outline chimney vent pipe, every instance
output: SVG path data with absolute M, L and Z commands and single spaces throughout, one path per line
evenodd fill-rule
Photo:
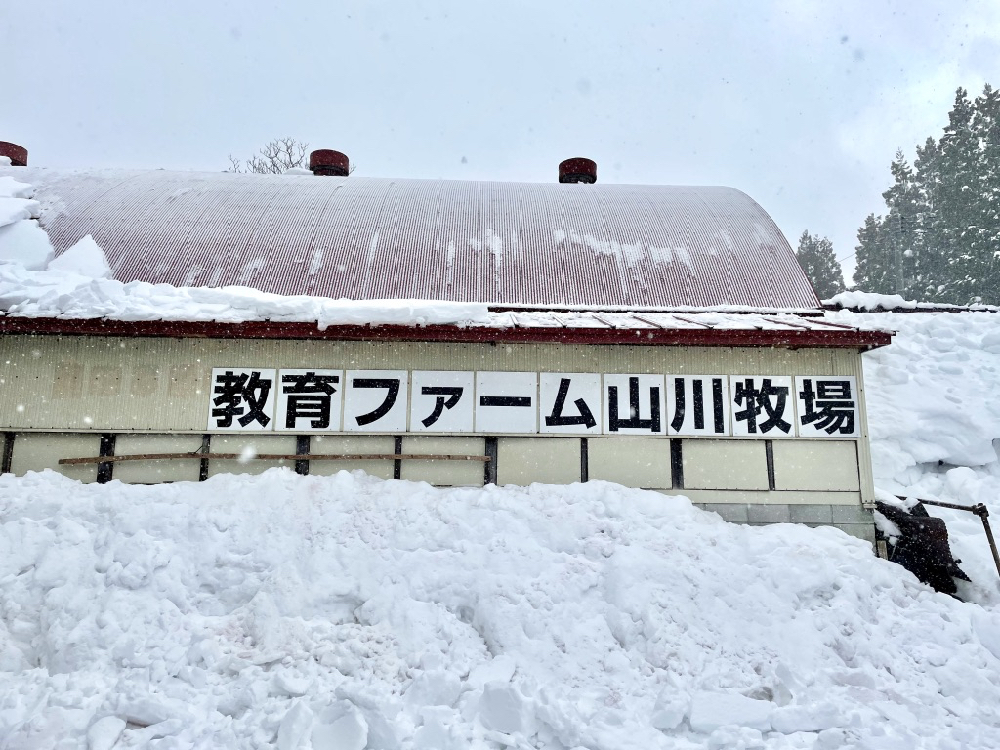
M 336 176 L 345 177 L 349 175 L 350 169 L 349 157 L 338 151 L 327 149 L 318 149 L 310 153 L 309 169 L 317 176 Z
M 13 143 L 0 141 L 0 156 L 7 156 L 11 161 L 12 166 L 16 166 L 23 167 L 27 166 L 27 151 L 25 148 Z
M 597 182 L 597 167 L 596 162 L 588 158 L 580 157 L 576 157 L 562 161 L 559 166 L 559 182 L 564 184 L 573 183 L 581 183 L 592 184 Z

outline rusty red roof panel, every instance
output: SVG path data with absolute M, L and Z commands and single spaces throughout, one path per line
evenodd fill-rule
M 764 210 L 746 195 L 730 188 L 481 182 L 148 171 L 60 172 L 31 168 L 22 172 L 45 207 L 41 220 L 59 253 L 89 233 L 105 251 L 116 279 L 188 286 L 244 285 L 279 294 L 359 299 L 408 298 L 483 302 L 491 305 L 648 308 L 740 306 L 791 310 L 816 309 L 820 305 L 789 244 Z

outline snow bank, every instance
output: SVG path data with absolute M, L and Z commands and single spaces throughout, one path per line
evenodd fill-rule
M 0 477 L 0 669 L 0 734 L 9 749 L 51 747 L 114 747 L 375 749 L 707 747 L 997 747 L 1000 737 L 1000 615 L 932 592 L 900 568 L 873 558 L 867 545 L 835 530 L 785 525 L 758 528 L 730 525 L 680 499 L 599 482 L 563 487 L 450 489 L 350 475 L 305 478 L 277 468 L 259 477 L 219 476 L 202 483 L 138 486 L 77 484 L 51 473 Z
M 33 189 L 9 176 L 0 176 L 0 309 L 10 315 L 36 317 L 91 318 L 105 317 L 121 320 L 178 320 L 232 322 L 263 321 L 316 322 L 321 330 L 331 325 L 374 324 L 425 325 L 487 323 L 490 319 L 486 304 L 423 300 L 378 300 L 362 301 L 268 294 L 247 287 L 185 288 L 139 282 L 123 283 L 110 278 L 111 270 L 102 250 L 89 234 L 53 261 L 54 251 L 45 231 L 38 226 L 39 203 L 31 199 Z
M 992 440 L 1000 437 L 1000 315 L 987 313 L 854 314 L 842 312 L 829 315 L 833 321 L 897 331 L 892 345 L 863 354 L 868 419 L 874 460 L 881 479 L 906 480 L 908 468 L 941 461 L 949 465 L 979 467 L 998 461 Z
M 839 305 L 840 307 L 866 311 L 906 309 L 916 309 L 918 303 L 906 300 L 900 295 L 889 295 L 856 291 L 844 291 L 827 300 L 822 300 L 825 305 Z
M 863 354 L 868 421 L 876 487 L 891 495 L 903 495 L 968 505 L 984 503 L 991 513 L 995 533 L 1000 530 L 1000 315 L 986 312 L 857 314 L 843 311 L 827 315 L 832 321 L 897 332 L 892 345 Z M 946 519 L 953 550 L 978 587 L 962 594 L 983 603 L 1000 604 L 998 576 L 980 519 L 971 513 L 927 507 L 932 514 Z

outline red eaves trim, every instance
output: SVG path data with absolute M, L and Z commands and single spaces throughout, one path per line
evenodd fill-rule
M 103 319 L 76 319 L 0 316 L 0 334 L 93 335 L 136 337 L 289 339 L 517 343 L 676 346 L 764 346 L 794 348 L 817 347 L 867 350 L 891 344 L 892 333 L 851 329 L 802 330 L 798 329 L 643 329 L 527 327 L 523 328 L 461 327 L 449 325 L 412 326 L 398 325 L 341 325 L 319 330 L 315 323 L 258 321 L 237 323 L 183 321 L 126 321 Z

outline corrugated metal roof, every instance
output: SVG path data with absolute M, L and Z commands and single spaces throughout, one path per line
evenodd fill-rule
M 746 195 L 732 188 L 475 182 L 147 171 L 56 172 L 40 169 L 19 169 L 16 175 L 33 184 L 45 209 L 41 219 L 59 253 L 89 233 L 105 251 L 116 279 L 188 286 L 245 285 L 272 293 L 358 299 L 407 298 L 481 302 L 494 305 L 647 308 L 741 306 L 778 309 L 815 309 L 819 303 L 789 244 L 763 209 Z

